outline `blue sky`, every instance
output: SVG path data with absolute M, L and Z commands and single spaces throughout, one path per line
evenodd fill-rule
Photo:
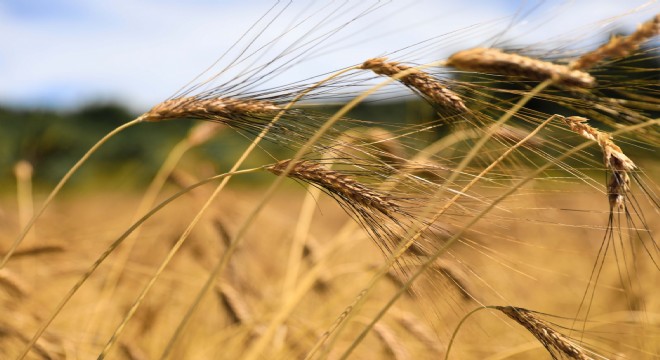
M 266 11 L 276 1 L 150 0 L 144 1 L 126 0 L 104 1 L 78 0 L 8 0 L 0 4 L 0 104 L 72 108 L 93 101 L 116 101 L 125 103 L 136 111 L 142 111 L 170 96 L 205 69 Z M 296 75 L 302 78 L 337 69 L 429 38 L 474 24 L 480 26 L 450 35 L 437 56 L 447 56 L 453 51 L 476 45 L 510 21 L 517 10 L 539 6 L 534 15 L 515 22 L 507 34 L 518 41 L 532 44 L 560 35 L 562 40 L 597 42 L 587 34 L 602 34 L 612 29 L 631 31 L 636 25 L 660 11 L 657 2 L 604 0 L 554 1 L 423 1 L 394 0 L 382 8 L 348 27 L 326 44 L 342 51 L 329 51 L 315 60 L 296 67 Z M 287 8 L 263 39 L 282 31 L 307 5 L 318 10 L 306 26 L 286 34 L 292 38 L 308 31 L 314 20 L 330 13 L 332 7 L 323 1 L 297 1 Z M 346 21 L 365 1 L 354 1 L 337 12 L 337 24 Z M 636 8 L 637 12 L 608 21 L 607 19 Z

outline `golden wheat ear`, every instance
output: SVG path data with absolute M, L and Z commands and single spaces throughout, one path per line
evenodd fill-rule
M 656 14 L 652 19 L 640 25 L 635 32 L 628 36 L 622 37 L 612 37 L 609 42 L 596 49 L 581 56 L 569 65 L 571 69 L 582 70 L 586 70 L 596 65 L 603 60 L 610 58 L 621 58 L 629 55 L 640 47 L 647 40 L 660 34 L 660 14 Z
M 182 118 L 197 119 L 229 119 L 239 116 L 265 114 L 270 114 L 281 109 L 273 103 L 265 101 L 253 100 L 247 100 L 228 98 L 216 98 L 206 99 L 194 97 L 184 97 L 165 101 L 155 106 L 141 117 L 142 121 L 153 122 Z
M 526 328 L 548 351 L 554 359 L 562 358 L 566 358 L 578 360 L 594 360 L 594 358 L 588 356 L 584 350 L 574 343 L 571 339 L 555 330 L 544 321 L 538 318 L 532 311 L 522 308 L 507 306 L 496 306 L 495 308 Z M 557 357 L 555 351 L 559 353 Z
M 467 111 L 467 108 L 460 96 L 449 89 L 439 81 L 430 75 L 418 69 L 415 69 L 397 62 L 388 62 L 386 58 L 374 58 L 366 61 L 362 64 L 361 69 L 370 70 L 377 74 L 392 77 L 405 71 L 409 72 L 398 80 L 405 85 L 417 91 L 421 94 L 433 104 L 439 105 L 445 108 L 452 109 L 460 112 Z
M 572 131 L 587 139 L 595 141 L 599 144 L 603 152 L 603 158 L 605 166 L 611 170 L 613 175 L 608 185 L 608 196 L 611 208 L 624 209 L 625 207 L 624 201 L 626 193 L 630 190 L 630 174 L 637 168 L 633 161 L 627 156 L 623 152 L 620 147 L 615 144 L 610 135 L 586 124 L 588 120 L 583 117 L 573 116 L 563 119 Z
M 305 160 L 294 162 L 287 176 L 307 182 L 318 186 L 332 194 L 346 200 L 378 211 L 388 216 L 399 211 L 401 207 L 386 196 L 370 188 L 347 175 L 343 174 L 338 171 L 328 169 L 317 163 Z M 277 175 L 282 175 L 291 164 L 291 160 L 283 160 L 265 169 Z
M 576 87 L 587 88 L 595 86 L 595 80 L 592 76 L 585 72 L 572 69 L 564 65 L 560 65 L 538 59 L 516 54 L 506 53 L 501 50 L 493 48 L 474 48 L 455 53 L 447 60 L 446 65 L 465 71 L 481 72 L 500 75 L 521 77 L 526 79 L 542 81 L 547 80 L 552 80 L 557 84 Z

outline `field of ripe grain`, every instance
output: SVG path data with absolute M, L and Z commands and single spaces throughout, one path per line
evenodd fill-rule
M 317 76 L 263 88 L 272 78 L 283 77 L 330 42 L 333 35 L 382 6 L 375 4 L 356 16 L 340 12 L 344 5 L 336 5 L 336 18 L 312 6 L 290 19 L 288 5 L 276 3 L 212 66 L 179 91 L 128 121 L 116 108 L 86 110 L 76 114 L 0 111 L 7 132 L 26 135 L 7 158 L 14 160 L 2 183 L 11 183 L 0 195 L 0 312 L 0 357 L 22 359 L 382 359 L 654 359 L 660 352 L 660 275 L 658 158 L 660 112 L 657 97 L 659 15 L 641 7 L 650 16 L 631 33 L 588 45 L 570 46 L 578 34 L 542 43 L 519 45 L 488 37 L 486 24 L 412 44 L 402 49 L 319 71 Z M 484 35 L 482 42 L 438 59 L 434 54 L 448 42 Z M 92 119 L 108 116 L 117 127 L 99 132 L 81 114 Z M 60 155 L 80 142 L 86 145 L 72 159 Z M 269 33 L 288 21 L 295 21 L 278 36 Z M 34 118 L 51 120 L 40 128 Z M 167 139 L 157 129 L 170 127 Z
M 510 305 L 540 311 L 539 317 L 557 326 L 578 327 L 572 337 L 613 354 L 629 352 L 628 344 L 636 344 L 636 352 L 650 357 L 659 350 L 657 326 L 660 301 L 653 285 L 659 281 L 658 271 L 638 246 L 626 260 L 611 251 L 606 257 L 594 298 L 586 298 L 591 310 L 588 323 L 573 321 L 588 284 L 607 224 L 606 197 L 579 186 L 561 188 L 562 197 L 547 189 L 539 189 L 520 206 L 477 228 L 442 259 L 389 310 L 354 352 L 355 358 L 437 358 L 445 353 L 453 331 L 466 313 L 481 306 Z M 300 211 L 306 191 L 299 186 L 286 186 L 257 219 L 211 292 L 206 295 L 172 352 L 173 358 L 240 358 L 266 333 L 269 337 L 263 352 L 273 358 L 302 358 L 363 289 L 371 287 L 368 299 L 328 350 L 330 358 L 338 357 L 399 287 L 406 274 L 392 269 L 373 286 L 369 282 L 384 264 L 384 255 L 332 199 L 322 196 L 315 200 L 303 244 L 293 245 L 301 224 Z M 138 193 L 68 195 L 49 210 L 15 254 L 11 263 L 2 272 L 2 309 L 8 316 L 3 318 L 2 350 L 5 356 L 15 355 L 89 266 L 128 225 L 141 197 Z M 139 237 L 128 250 L 125 243 L 115 251 L 70 301 L 36 344 L 33 356 L 53 358 L 90 358 L 98 354 L 210 192 L 210 185 L 180 199 L 144 224 Z M 260 195 L 257 191 L 229 190 L 214 202 L 211 212 L 202 219 L 137 310 L 112 351 L 112 358 L 146 359 L 158 357 L 216 262 Z M 545 350 L 526 330 L 495 309 L 477 311 L 462 326 L 451 349 L 453 358 L 543 358 Z M 19 230 L 16 198 L 3 198 L 1 243 L 8 244 Z M 620 269 L 634 258 L 634 272 L 621 286 Z M 660 224 L 654 220 L 649 231 L 656 232 Z M 171 193 L 177 188 L 170 183 L 164 192 Z M 353 229 L 347 233 L 338 231 L 347 226 Z M 38 205 L 43 195 L 36 195 Z

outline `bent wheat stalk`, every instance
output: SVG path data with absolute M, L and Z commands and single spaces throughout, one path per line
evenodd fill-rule
M 571 359 L 580 360 L 593 360 L 593 358 L 587 355 L 583 350 L 567 337 L 555 330 L 546 323 L 534 315 L 532 311 L 523 308 L 508 306 L 496 306 L 495 309 L 499 310 L 510 318 L 526 328 L 548 351 L 554 359 L 558 359 L 553 350 L 555 350 Z
M 385 58 L 373 58 L 364 62 L 360 68 L 370 70 L 377 74 L 391 77 L 404 71 L 409 71 L 408 74 L 398 79 L 400 82 L 409 87 L 416 90 L 433 103 L 462 112 L 468 110 L 460 96 L 449 89 L 432 76 L 418 69 L 414 69 L 409 66 L 403 65 L 396 62 L 387 62 Z
M 588 120 L 583 117 L 573 116 L 563 119 L 572 131 L 587 139 L 595 141 L 599 144 L 603 152 L 603 158 L 605 166 L 611 170 L 613 175 L 608 185 L 608 196 L 611 209 L 625 209 L 625 195 L 630 189 L 630 173 L 636 169 L 634 162 L 623 153 L 620 147 L 613 142 L 610 135 L 586 124 Z

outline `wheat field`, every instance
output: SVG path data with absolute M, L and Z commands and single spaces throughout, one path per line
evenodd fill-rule
M 660 355 L 660 273 L 657 234 L 660 229 L 658 187 L 658 42 L 660 15 L 645 7 L 646 20 L 632 33 L 573 47 L 576 38 L 600 35 L 613 18 L 545 43 L 513 44 L 489 36 L 488 24 L 426 39 L 411 39 L 409 47 L 351 64 L 331 64 L 315 77 L 263 89 L 266 80 L 281 77 L 325 48 L 347 24 L 366 20 L 387 4 L 373 3 L 362 12 L 348 12 L 326 23 L 326 10 L 295 16 L 278 2 L 247 33 L 236 54 L 230 54 L 177 92 L 104 136 L 48 190 L 33 186 L 33 165 L 23 160 L 13 167 L 16 187 L 0 198 L 0 309 L 0 354 L 7 359 L 443 359 L 655 359 Z M 69 185 L 78 170 L 100 160 L 96 156 L 138 127 L 159 127 L 171 122 L 190 122 L 190 131 L 179 134 L 179 142 L 159 151 L 166 155 L 145 186 L 111 191 L 102 187 Z M 238 138 L 240 148 L 226 169 L 196 150 L 226 138 Z M 480 45 L 435 58 L 444 45 L 481 36 Z M 370 117 L 367 110 L 397 105 L 405 116 L 385 121 Z M 306 28 L 302 35 L 267 33 L 278 20 Z M 269 53 L 279 41 L 285 50 Z

